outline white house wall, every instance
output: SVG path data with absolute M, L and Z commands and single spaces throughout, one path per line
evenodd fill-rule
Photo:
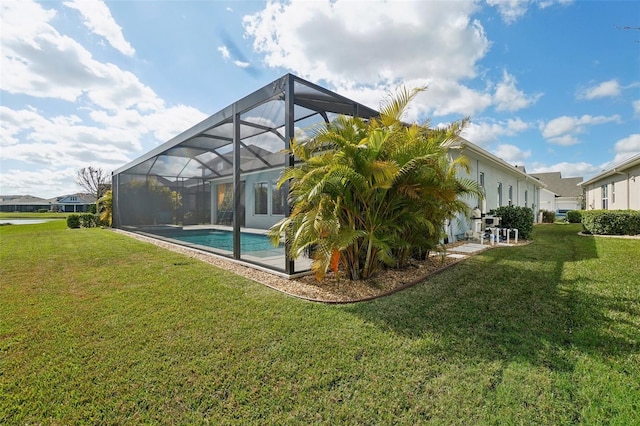
M 485 202 L 479 202 L 476 198 L 464 200 L 471 210 L 477 207 L 485 214 L 499 207 L 511 205 L 531 208 L 537 219 L 540 203 L 540 189 L 535 178 L 525 176 L 514 167 L 497 163 L 486 158 L 470 150 L 463 150 L 461 154 L 469 158 L 470 170 L 468 174 L 464 171 L 459 171 L 458 177 L 471 179 L 479 183 L 481 174 L 484 173 L 484 182 Z M 447 234 L 450 241 L 458 239 L 468 230 L 472 229 L 471 219 L 460 215 L 448 225 Z M 449 154 L 454 158 L 460 155 L 460 150 L 452 149 Z M 502 183 L 502 199 L 500 203 L 498 192 L 498 183 Z M 509 186 L 512 186 L 512 200 L 509 199 Z
M 540 192 L 540 209 L 547 211 L 556 211 L 556 195 L 555 193 L 544 188 L 542 188 Z
M 245 184 L 245 195 L 243 200 L 245 208 L 245 227 L 259 229 L 268 229 L 284 217 L 284 214 L 273 214 L 272 197 L 272 187 L 271 183 L 277 182 L 282 174 L 282 168 L 241 175 L 241 179 Z M 267 214 L 255 214 L 255 193 L 254 188 L 255 184 L 261 182 L 268 182 L 268 209 Z M 217 216 L 217 193 L 219 184 L 223 184 L 231 183 L 233 179 L 227 178 L 226 179 L 214 180 L 211 181 L 211 207 L 212 217 L 211 222 L 214 223 Z
M 635 210 L 640 210 L 640 165 L 624 170 L 624 173 L 608 175 L 590 184 L 586 188 L 586 207 L 588 210 L 599 209 L 603 209 L 603 186 L 607 186 L 607 210 L 624 210 L 628 209 Z
M 579 210 L 582 208 L 581 203 L 581 199 L 577 197 L 557 197 L 555 204 L 555 210 Z

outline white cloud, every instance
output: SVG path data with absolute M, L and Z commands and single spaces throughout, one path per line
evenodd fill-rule
M 35 171 L 31 171 L 19 169 L 10 169 L 5 171 L 1 174 L 0 185 L 0 194 L 10 194 L 33 195 L 48 198 L 81 191 L 81 189 L 75 182 L 75 174 L 77 169 L 71 168 L 54 168 L 44 167 Z M 46 176 L 46 186 L 43 186 L 43 176 Z
M 618 154 L 633 154 L 640 153 L 640 134 L 636 133 L 637 134 L 632 134 L 625 138 L 621 139 L 615 143 L 615 152 Z
M 74 40 L 59 33 L 49 22 L 55 17 L 55 11 L 44 9 L 41 4 L 25 0 L 18 2 L 2 2 L 3 22 L 3 29 L 0 34 L 2 46 L 0 65 L 2 69 L 2 89 L 10 93 L 18 93 L 41 98 L 52 98 L 75 102 L 85 95 L 87 100 L 102 108 L 113 109 L 136 107 L 144 109 L 157 109 L 163 107 L 163 102 L 151 89 L 140 82 L 131 72 L 125 71 L 113 64 L 95 61 L 90 52 Z
M 548 141 L 556 145 L 563 146 L 568 146 L 575 145 L 580 143 L 580 141 L 576 136 L 569 134 L 565 134 L 565 135 L 549 138 Z
M 3 123 L 2 130 L 2 140 L 10 141 L 2 150 L 4 160 L 17 160 L 27 163 L 54 164 L 74 164 L 80 166 L 87 161 L 85 153 L 90 152 L 94 153 L 96 161 L 119 164 L 128 162 L 130 157 L 142 151 L 141 140 L 151 133 L 158 141 L 168 140 L 183 130 L 206 118 L 205 114 L 191 107 L 180 105 L 143 115 L 139 111 L 123 109 L 112 114 L 102 110 L 91 111 L 89 115 L 93 123 L 84 123 L 77 115 L 65 116 L 57 116 L 49 119 L 32 110 L 14 110 L 0 106 L 0 117 Z
M 618 96 L 621 92 L 622 88 L 619 84 L 617 80 L 609 80 L 588 88 L 580 90 L 576 96 L 580 99 L 585 99 L 590 100 L 598 98 L 609 97 L 614 97 Z
M 268 3 L 264 10 L 244 18 L 246 34 L 254 39 L 253 46 L 256 51 L 264 54 L 267 66 L 291 68 L 298 74 L 316 81 L 323 80 L 346 86 L 361 82 L 368 84 L 401 78 L 405 80 L 425 77 L 456 79 L 476 76 L 476 63 L 488 51 L 489 43 L 481 25 L 469 17 L 477 8 L 472 2 L 461 2 L 449 4 L 437 2 L 401 2 L 402 7 L 392 2 L 363 3 L 340 0 L 334 1 L 324 0 L 314 2 Z M 378 30 L 384 25 L 385 31 Z
M 637 100 L 632 103 L 632 104 L 634 112 L 634 117 L 640 116 L 640 100 Z
M 611 116 L 598 116 L 584 115 L 581 117 L 576 117 L 562 116 L 541 124 L 540 127 L 543 137 L 552 143 L 565 146 L 580 143 L 576 135 L 586 132 L 587 127 L 602 124 L 613 122 L 618 123 L 622 122 L 620 116 L 616 114 Z
M 529 173 L 537 173 L 560 172 L 564 178 L 572 177 L 583 177 L 592 175 L 603 169 L 599 166 L 595 166 L 585 162 L 569 163 L 571 162 L 561 162 L 549 166 L 539 163 L 533 163 L 531 170 L 528 170 Z
M 514 145 L 508 144 L 500 144 L 493 152 L 495 155 L 510 163 L 514 164 L 521 163 L 532 155 L 532 151 L 528 150 L 524 151 Z
M 167 140 L 189 127 L 206 118 L 205 114 L 192 107 L 181 105 L 169 106 L 132 73 L 113 64 L 96 61 L 90 52 L 74 40 L 61 34 L 52 26 L 56 13 L 45 9 L 47 5 L 24 0 L 17 2 L 2 2 L 3 29 L 0 33 L 1 43 L 2 90 L 8 93 L 43 98 L 52 98 L 67 104 L 62 109 L 68 112 L 55 115 L 30 107 L 12 108 L 0 105 L 0 142 L 2 146 L 3 169 L 0 178 L 4 192 L 59 195 L 76 186 L 73 181 L 73 173 L 63 179 L 64 170 L 75 170 L 90 164 L 110 170 L 117 168 L 141 153 L 144 144 L 158 144 Z
M 460 135 L 477 145 L 484 146 L 496 141 L 503 136 L 514 136 L 530 128 L 531 125 L 518 118 L 504 121 L 495 121 L 475 123 L 473 122 L 468 125 Z
M 537 101 L 542 95 L 538 94 L 531 96 L 527 95 L 516 87 L 517 82 L 514 76 L 510 74 L 505 70 L 503 73 L 503 79 L 497 86 L 493 98 L 497 111 L 516 111 L 528 107 Z
M 555 4 L 566 5 L 571 4 L 574 0 L 545 0 L 534 2 L 531 0 L 486 0 L 486 3 L 491 6 L 496 7 L 503 21 L 508 24 L 512 24 L 522 17 L 527 13 L 529 5 L 533 3 L 538 5 L 536 6 L 541 9 L 547 8 Z
M 526 14 L 528 9 L 529 1 L 527 0 L 486 0 L 487 4 L 491 6 L 496 7 L 504 22 L 508 24 L 513 23 Z
M 122 28 L 115 22 L 107 5 L 102 0 L 74 0 L 62 3 L 67 7 L 78 10 L 84 19 L 83 24 L 94 33 L 106 39 L 109 44 L 124 55 L 131 56 L 135 55 L 135 49 L 126 41 L 122 32 Z
M 222 54 L 223 59 L 228 60 L 230 57 L 230 53 L 229 49 L 225 46 L 220 46 L 216 49 Z
M 426 2 L 416 1 L 362 2 L 321 0 L 312 2 L 295 1 L 288 3 L 268 2 L 262 11 L 244 18 L 245 35 L 253 40 L 254 51 L 264 56 L 267 67 L 288 69 L 304 78 L 317 82 L 322 81 L 339 92 L 361 102 L 371 104 L 370 94 L 380 89 L 385 93 L 401 84 L 411 87 L 428 84 L 430 90 L 416 100 L 416 108 L 422 111 L 433 111 L 436 115 L 477 113 L 491 104 L 491 96 L 466 87 L 462 81 L 478 76 L 477 64 L 489 50 L 490 43 L 481 24 L 471 18 L 478 6 L 472 2 Z
M 238 60 L 233 61 L 233 63 L 237 66 L 241 68 L 247 68 L 251 65 L 249 62 L 245 62 Z

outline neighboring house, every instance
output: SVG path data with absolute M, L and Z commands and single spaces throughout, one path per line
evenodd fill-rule
M 462 154 L 469 159 L 470 171 L 468 175 L 464 173 L 460 177 L 469 178 L 477 182 L 483 189 L 485 196 L 484 200 L 472 199 L 464 199 L 471 209 L 478 208 L 483 216 L 496 208 L 506 206 L 517 206 L 531 208 L 536 219 L 538 217 L 541 190 L 544 189 L 544 183 L 526 173 L 524 167 L 514 166 L 476 145 L 460 137 L 456 142 L 450 145 L 449 153 L 453 159 Z M 472 229 L 472 220 L 462 216 L 448 224 L 447 231 L 449 242 L 464 238 L 465 232 Z
M 26 195 L 16 195 L 0 196 L 0 211 L 5 212 L 35 212 L 42 210 L 64 212 L 87 212 L 90 205 L 95 204 L 95 197 L 89 194 L 78 194 L 65 195 L 48 199 Z
M 29 195 L 7 195 L 5 196 L 0 196 L 0 211 L 5 212 L 36 212 L 43 209 L 50 210 L 51 206 L 48 200 L 42 198 Z
M 580 183 L 585 193 L 585 202 L 587 210 L 599 209 L 610 210 L 640 210 L 640 153 L 603 172 L 587 180 Z
M 560 210 L 579 210 L 583 208 L 583 193 L 582 189 L 579 185 L 583 181 L 582 177 L 563 178 L 560 172 L 550 172 L 546 173 L 531 173 L 530 175 L 538 179 L 547 186 L 541 190 L 540 199 L 540 209 L 543 210 L 556 212 Z
M 95 204 L 96 200 L 95 196 L 88 194 L 78 193 L 58 197 L 51 199 L 52 203 L 52 210 L 56 210 L 60 212 L 86 212 L 89 210 L 89 206 Z

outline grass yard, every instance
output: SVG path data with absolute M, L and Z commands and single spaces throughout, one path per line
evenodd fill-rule
M 0 227 L 0 424 L 364 424 L 594 424 L 640 425 L 640 240 L 579 237 L 579 225 L 545 225 L 534 228 L 534 243 L 521 247 L 492 249 L 467 260 L 409 290 L 373 302 L 338 306 L 317 304 L 294 299 L 199 261 L 102 229 L 66 229 L 63 220 L 36 225 L 16 225 Z
M 30 212 L 0 212 L 0 219 L 56 219 L 66 219 L 67 216 L 74 213 L 68 213 L 48 212 L 44 213 Z M 82 214 L 81 212 L 76 214 Z

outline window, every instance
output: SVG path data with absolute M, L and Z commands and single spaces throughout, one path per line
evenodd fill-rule
M 527 207 L 528 207 L 528 192 L 529 191 L 525 190 L 524 195 L 524 206 Z
M 497 207 L 501 207 L 502 205 L 503 200 L 502 199 L 502 183 L 498 182 L 497 187 Z
M 478 180 L 478 184 L 480 188 L 482 195 L 480 195 L 479 194 L 477 204 L 479 209 L 480 208 L 485 209 L 486 205 L 486 204 L 483 203 L 486 201 L 485 195 L 486 196 L 484 185 L 485 185 L 485 177 L 484 172 L 479 172 Z
M 611 200 L 613 205 L 615 205 L 616 201 L 615 184 L 616 183 L 612 183 L 611 194 Z
M 267 182 L 259 182 L 254 185 L 255 197 L 255 214 L 268 214 L 268 186 Z
M 602 209 L 607 210 L 608 208 L 608 185 L 604 184 L 606 185 L 602 185 L 601 189 L 602 195 Z
M 276 182 L 272 182 L 272 198 L 271 196 L 272 202 L 272 215 L 284 215 L 286 211 L 287 205 L 286 195 L 283 187 L 277 188 Z
M 513 189 L 512 185 L 509 185 L 508 188 L 508 205 L 510 206 L 512 205 L 513 197 Z

